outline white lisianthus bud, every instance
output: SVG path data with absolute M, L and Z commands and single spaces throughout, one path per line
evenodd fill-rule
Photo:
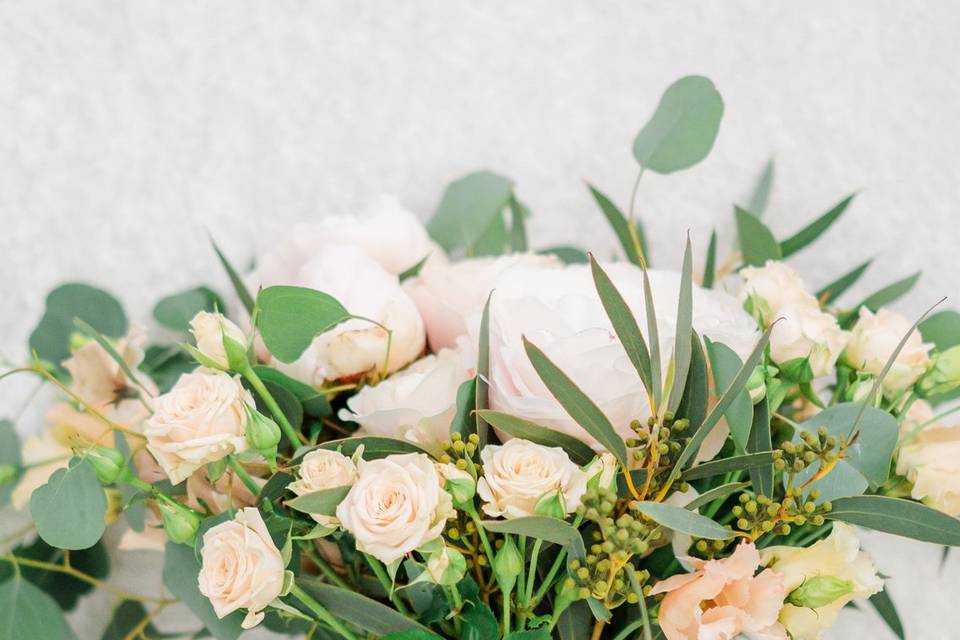
M 833 371 L 835 363 L 847 344 L 850 335 L 840 328 L 835 317 L 820 310 L 818 306 L 787 304 L 778 309 L 777 314 L 779 321 L 774 326 L 770 335 L 770 352 L 772 360 L 779 365 L 794 360 L 809 359 L 809 365 L 815 379 L 829 374 Z
M 903 316 L 889 309 L 881 309 L 875 314 L 866 307 L 861 307 L 857 324 L 853 328 L 850 341 L 843 356 L 844 362 L 856 370 L 875 375 L 880 373 L 904 336 L 912 330 L 912 323 Z M 933 346 L 923 342 L 920 334 L 913 330 L 881 384 L 885 393 L 891 394 L 907 389 L 923 375 L 930 362 L 929 353 Z
M 455 506 L 471 504 L 476 491 L 476 483 L 473 477 L 467 472 L 458 468 L 454 465 L 449 463 L 438 463 L 436 466 L 438 472 L 444 481 L 444 489 L 452 496 Z
M 746 384 L 752 403 L 757 404 L 765 398 L 767 394 L 766 381 L 766 374 L 764 366 L 757 366 L 751 374 Z
M 534 514 L 538 516 L 560 519 L 564 518 L 566 514 L 566 509 L 565 502 L 561 493 L 559 490 L 553 490 L 540 497 L 534 508 Z
M 246 440 L 250 446 L 256 450 L 272 465 L 271 470 L 275 467 L 277 449 L 281 436 L 280 427 L 272 420 L 255 409 L 249 409 L 248 418 L 245 433 Z
M 827 575 L 818 575 L 807 580 L 787 595 L 785 602 L 800 608 L 816 609 L 830 604 L 839 598 L 850 593 L 854 590 L 854 582 Z
M 791 637 L 797 640 L 818 640 L 822 630 L 833 625 L 841 609 L 851 600 L 868 597 L 882 590 L 883 582 L 868 554 L 860 549 L 860 543 L 851 526 L 836 521 L 830 536 L 806 548 L 783 546 L 769 547 L 761 550 L 761 563 L 781 575 L 786 592 L 791 593 L 818 576 L 829 575 L 835 580 L 849 582 L 850 588 L 821 606 L 800 606 L 787 602 L 781 610 L 779 619 Z
M 246 350 L 246 337 L 240 328 L 220 313 L 213 313 L 202 311 L 196 314 L 190 322 L 191 332 L 194 336 L 198 351 L 213 364 L 222 369 L 242 370 L 246 362 L 245 356 Z M 238 362 L 236 355 L 238 351 L 244 356 Z

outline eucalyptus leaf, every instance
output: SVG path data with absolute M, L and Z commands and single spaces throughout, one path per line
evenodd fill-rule
M 904 499 L 874 495 L 859 496 L 839 498 L 833 502 L 831 511 L 826 514 L 827 518 L 917 540 L 950 546 L 960 546 L 960 520 L 919 503 Z
M 646 244 L 645 234 L 642 225 L 638 220 L 634 220 L 634 228 L 643 256 L 638 255 L 633 236 L 630 230 L 630 221 L 608 197 L 593 186 L 588 184 L 589 191 L 598 204 L 602 212 L 615 234 L 629 262 L 639 266 L 648 258 L 649 254 Z
M 382 635 L 405 631 L 424 631 L 431 633 L 427 628 L 390 607 L 359 593 L 323 583 L 319 579 L 309 576 L 301 576 L 298 580 L 298 585 L 328 610 L 334 612 L 337 617 L 373 634 Z
M 769 260 L 779 260 L 783 257 L 780 245 L 766 225 L 755 216 L 735 205 L 735 216 L 739 241 L 743 257 L 744 264 L 750 266 L 762 266 Z
M 526 218 L 530 217 L 530 212 L 527 206 L 518 200 L 515 196 L 510 199 L 511 222 L 510 235 L 510 247 L 513 252 L 526 252 L 528 249 L 528 238 L 525 223 Z
M 634 156 L 644 169 L 666 174 L 693 166 L 705 158 L 711 149 L 718 133 L 724 109 L 723 100 L 711 81 L 703 76 L 687 76 L 673 83 L 664 93 L 652 117 L 638 134 L 633 145 Z
M 52 598 L 16 573 L 12 578 L 0 584 L 0 638 L 7 640 L 70 640 L 74 637 L 64 618 L 63 614 Z
M 706 289 L 712 289 L 715 282 L 716 270 L 717 244 L 718 240 L 715 228 L 711 233 L 707 251 L 702 281 L 702 287 Z
M 154 306 L 153 315 L 158 323 L 166 328 L 177 331 L 187 331 L 190 327 L 190 322 L 196 314 L 202 311 L 226 313 L 226 307 L 221 297 L 213 290 L 205 286 L 199 286 L 163 298 Z
M 746 452 L 753 422 L 754 407 L 748 391 L 744 389 L 735 397 L 724 415 L 732 436 L 735 445 L 738 452 Z M 718 397 L 727 391 L 743 365 L 737 354 L 725 344 L 705 340 L 713 374 L 716 391 Z
M 614 455 L 623 467 L 627 468 L 627 451 L 623 438 L 617 433 L 607 417 L 603 413 L 584 392 L 535 345 L 524 338 L 524 345 L 528 358 L 546 387 L 571 417 L 604 447 Z
M 263 382 L 282 387 L 296 398 L 302 406 L 302 413 L 314 417 L 326 417 L 332 415 L 332 410 L 327 393 L 317 390 L 311 386 L 293 378 L 274 368 L 262 365 L 253 367 L 254 371 Z
M 22 463 L 20 440 L 13 422 L 6 419 L 0 419 L 0 465 L 8 466 L 18 470 L 16 475 L 19 476 L 19 468 Z M 6 484 L 0 485 L 0 508 L 8 503 L 11 495 L 17 484 L 18 476 Z
M 669 529 L 701 538 L 715 540 L 724 540 L 733 537 L 733 533 L 713 520 L 685 508 L 663 503 L 640 501 L 633 503 L 634 509 L 647 516 L 659 524 Z
M 457 433 L 465 438 L 476 431 L 476 418 L 474 413 L 476 406 L 477 378 L 473 377 L 460 384 L 457 391 L 455 406 L 456 411 L 450 426 L 450 434 Z
M 107 504 L 105 493 L 93 469 L 87 461 L 75 459 L 70 467 L 56 470 L 45 484 L 37 488 L 31 496 L 30 510 L 40 536 L 49 545 L 63 549 L 76 550 L 90 548 L 101 538 L 105 528 L 104 520 Z
M 686 510 L 695 510 L 714 501 L 728 496 L 749 486 L 750 482 L 731 482 L 716 487 L 701 494 L 683 506 Z
M 745 209 L 759 218 L 762 217 L 766 209 L 773 184 L 775 172 L 775 166 L 774 159 L 770 158 L 765 164 L 758 179 Z
M 476 403 L 475 408 L 478 413 L 489 407 L 489 370 L 490 366 L 489 325 L 489 309 L 493 291 L 488 296 L 483 308 L 479 331 L 477 363 L 476 389 L 475 396 Z M 476 430 L 479 440 L 479 446 L 481 450 L 488 442 L 488 424 L 480 415 L 476 419 Z
M 824 304 L 832 302 L 838 298 L 857 282 L 873 262 L 872 258 L 861 264 L 839 278 L 824 287 L 817 292 L 816 297 Z
M 132 635 L 138 627 L 149 615 L 144 605 L 140 602 L 129 600 L 122 600 L 114 609 L 109 623 L 100 640 L 125 640 L 132 637 L 141 637 L 140 635 Z M 160 634 L 152 623 L 147 623 L 142 628 L 142 637 L 149 638 L 175 637 Z
M 59 571 L 48 570 L 44 568 L 28 566 L 22 562 L 17 569 L 12 563 L 0 562 L 0 583 L 14 577 L 18 568 L 22 577 L 51 596 L 63 612 L 75 609 L 80 598 L 93 590 L 94 586 L 90 583 Z M 110 562 L 104 542 L 100 541 L 88 549 L 74 551 L 70 553 L 70 567 L 101 581 L 110 574 Z M 15 557 L 58 565 L 62 564 L 67 551 L 47 545 L 41 538 L 36 538 L 29 545 L 16 547 L 11 552 Z
M 583 560 L 585 556 L 585 549 L 582 538 L 578 530 L 564 521 L 554 518 L 533 516 L 503 520 L 491 520 L 481 522 L 484 529 L 495 533 L 520 535 L 534 538 L 560 545 L 567 549 L 571 557 Z
M 766 452 L 772 450 L 772 442 L 770 422 L 770 414 L 768 402 L 766 398 L 753 407 L 753 418 L 749 438 L 747 442 L 746 450 L 750 453 Z M 772 463 L 749 468 L 749 474 L 750 480 L 757 494 L 772 499 L 774 488 L 774 471 Z
M 764 451 L 714 460 L 702 463 L 684 471 L 681 477 L 686 481 L 720 475 L 730 472 L 747 470 L 771 464 L 774 459 L 771 451 Z
M 235 611 L 222 618 L 218 617 L 209 599 L 200 592 L 197 580 L 202 565 L 191 547 L 170 542 L 166 545 L 164 554 L 163 583 L 167 590 L 183 603 L 201 622 L 216 640 L 236 640 L 242 633 L 241 623 L 244 617 L 243 612 Z M 198 535 L 198 541 L 202 540 L 202 535 Z
M 936 351 L 944 351 L 960 343 L 960 312 L 952 310 L 945 310 L 932 315 L 922 322 L 918 328 L 924 341 L 935 345 Z
M 884 589 L 879 592 L 869 597 L 869 602 L 874 608 L 889 628 L 899 640 L 905 640 L 905 631 L 895 606 L 886 589 Z
M 912 275 L 895 282 L 875 292 L 869 296 L 853 309 L 855 311 L 861 307 L 865 307 L 875 312 L 882 307 L 889 305 L 908 293 L 914 286 L 922 275 L 920 271 Z
M 428 454 L 425 450 L 414 444 L 403 440 L 379 436 L 357 436 L 342 439 L 327 441 L 321 444 L 317 448 L 341 452 L 345 456 L 351 457 L 361 445 L 363 448 L 363 458 L 369 460 L 382 458 L 395 454 L 420 453 Z
M 409 279 L 418 276 L 423 267 L 431 255 L 427 254 L 413 265 L 398 274 L 398 279 L 400 283 L 402 283 Z
M 507 205 L 512 195 L 513 184 L 509 179 L 488 171 L 477 171 L 453 182 L 447 188 L 437 209 L 427 225 L 427 229 L 431 237 L 448 252 L 460 248 L 467 248 L 469 252 L 488 230 Z
M 308 348 L 316 336 L 349 319 L 351 314 L 334 298 L 326 293 L 302 287 L 288 286 L 273 286 L 261 291 L 256 302 L 260 310 L 259 327 L 265 344 L 271 353 L 282 362 L 293 363 Z
M 209 236 L 210 242 L 220 262 L 227 274 L 237 296 L 248 313 L 252 314 L 255 305 L 254 300 L 249 292 L 243 279 L 224 254 L 214 240 L 212 236 Z
M 694 330 L 691 337 L 691 362 L 683 398 L 677 410 L 676 416 L 686 418 L 689 422 L 690 433 L 697 432 L 706 417 L 709 398 L 709 373 L 701 339 Z
M 478 414 L 495 428 L 513 437 L 531 441 L 545 446 L 562 448 L 574 462 L 581 466 L 590 463 L 596 456 L 595 451 L 580 440 L 567 434 L 546 428 L 524 419 L 496 411 L 484 410 Z
M 500 256 L 509 252 L 511 244 L 511 233 L 507 226 L 503 212 L 494 217 L 490 225 L 487 229 L 472 245 L 468 246 L 468 255 L 473 256 Z
M 851 194 L 842 200 L 828 211 L 792 236 L 781 242 L 782 254 L 784 258 L 791 256 L 812 243 L 834 224 L 846 210 L 856 194 Z
M 588 254 L 581 249 L 570 246 L 555 246 L 540 250 L 536 253 L 543 255 L 552 255 L 557 257 L 563 264 L 579 264 L 589 262 Z
M 338 487 L 320 490 L 302 495 L 287 501 L 287 506 L 300 512 L 330 516 L 335 514 L 337 507 L 346 496 L 352 485 L 345 485 Z
M 674 379 L 667 404 L 668 411 L 675 412 L 681 401 L 690 367 L 693 329 L 693 285 L 692 246 L 688 235 L 685 247 L 681 277 L 678 306 L 675 328 L 675 344 L 672 361 L 673 363 Z

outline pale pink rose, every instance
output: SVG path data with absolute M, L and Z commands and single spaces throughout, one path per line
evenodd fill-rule
M 212 527 L 203 535 L 202 566 L 198 578 L 200 592 L 209 599 L 219 619 L 239 609 L 247 609 L 247 614 L 241 626 L 246 629 L 256 626 L 265 617 L 263 611 L 282 591 L 285 567 L 280 552 L 274 543 L 258 510 L 249 506 L 239 511 L 234 519 Z
M 731 640 L 741 634 L 752 634 L 772 640 L 786 640 L 787 634 L 778 619 L 785 595 L 782 575 L 768 569 L 754 575 L 760 564 L 760 555 L 752 543 L 741 543 L 729 558 L 708 561 L 689 559 L 696 569 L 693 573 L 676 575 L 655 584 L 649 595 L 666 594 L 659 609 L 659 623 L 668 640 Z
M 355 482 L 358 476 L 358 472 L 353 460 L 336 451 L 332 451 L 324 449 L 316 449 L 303 456 L 298 471 L 299 479 L 287 485 L 287 489 L 300 496 L 318 491 L 351 485 Z M 314 520 L 325 527 L 334 527 L 339 524 L 335 517 L 318 514 L 311 514 Z
M 418 276 L 405 283 L 404 289 L 414 300 L 426 325 L 427 335 L 431 350 L 438 351 L 442 348 L 452 348 L 457 345 L 457 339 L 467 335 L 473 321 L 481 313 L 486 300 L 500 278 L 509 278 L 510 269 L 522 266 L 551 268 L 560 266 L 560 262 L 552 256 L 524 253 L 493 257 L 470 258 L 451 264 L 436 263 L 424 265 Z
M 902 315 L 888 309 L 881 309 L 875 314 L 863 306 L 859 312 L 859 320 L 852 330 L 851 339 L 842 357 L 847 364 L 857 370 L 876 375 L 880 373 L 902 339 L 912 329 L 912 323 Z M 930 362 L 929 354 L 934 345 L 923 342 L 919 332 L 913 331 L 882 382 L 883 390 L 889 395 L 904 390 L 912 385 L 922 376 Z

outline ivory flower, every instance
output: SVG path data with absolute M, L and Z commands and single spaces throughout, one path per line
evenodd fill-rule
M 203 535 L 202 564 L 198 579 L 200 592 L 209 599 L 219 619 L 239 609 L 247 609 L 247 614 L 241 626 L 246 629 L 256 626 L 264 617 L 263 610 L 282 592 L 285 566 L 280 553 L 274 543 L 258 510 L 249 506 L 239 511 L 234 519 L 212 527 Z
M 511 269 L 518 267 L 559 267 L 560 263 L 555 257 L 523 253 L 494 257 L 471 258 L 453 264 L 437 263 L 425 265 L 418 275 L 403 286 L 405 290 L 415 302 L 425 324 L 430 347 L 433 351 L 456 346 L 458 338 L 468 335 L 472 323 L 480 314 L 491 291 L 500 279 L 509 278 Z
M 756 634 L 768 640 L 787 640 L 784 628 L 777 620 L 785 595 L 783 577 L 769 568 L 754 575 L 760 563 L 760 555 L 752 543 L 741 543 L 729 558 L 707 561 L 691 558 L 690 561 L 696 569 L 694 573 L 676 575 L 655 584 L 649 595 L 666 594 L 660 605 L 659 622 L 667 640 L 731 640 L 741 634 Z
M 876 375 L 880 373 L 902 339 L 912 329 L 912 323 L 900 314 L 888 309 L 880 309 L 876 314 L 865 307 L 861 307 L 857 324 L 853 328 L 850 342 L 844 353 L 844 361 L 850 366 L 860 371 Z M 907 389 L 922 376 L 930 362 L 929 353 L 933 345 L 924 343 L 919 333 L 914 331 L 910 336 L 882 382 L 883 389 L 888 395 Z
M 897 456 L 896 473 L 907 478 L 912 484 L 911 497 L 952 516 L 960 516 L 960 426 L 949 426 L 933 420 L 933 409 L 924 401 L 917 401 L 910 408 L 901 427 L 903 442 Z M 919 432 L 915 433 L 922 425 L 926 425 Z
M 230 366 L 224 345 L 224 337 L 246 346 L 246 337 L 239 327 L 221 314 L 202 311 L 196 314 L 190 321 L 190 330 L 196 341 L 197 349 L 221 368 L 226 369 Z
M 71 390 L 85 402 L 96 407 L 117 404 L 131 398 L 124 398 L 124 391 L 136 383 L 129 380 L 119 365 L 109 353 L 95 340 L 89 340 L 62 363 L 71 376 Z M 139 384 L 143 385 L 150 396 L 157 394 L 156 385 L 144 374 L 137 369 L 144 356 L 143 346 L 146 342 L 146 333 L 142 327 L 133 326 L 128 334 L 114 343 L 114 348 L 135 375 Z
M 373 386 L 366 386 L 347 401 L 347 408 L 340 411 L 339 418 L 361 424 L 361 433 L 402 439 L 417 443 L 435 453 L 439 453 L 441 443 L 449 439 L 451 423 L 456 413 L 456 399 L 459 386 L 475 374 L 474 369 L 465 365 L 463 356 L 456 350 L 444 349 L 435 355 L 429 355 Z
M 814 377 L 822 377 L 831 373 L 838 358 L 847 344 L 850 335 L 840 328 L 835 317 L 828 313 L 821 311 L 818 306 L 787 304 L 778 309 L 777 314 L 780 320 L 773 328 L 770 335 L 770 354 L 775 363 L 782 364 L 794 359 L 808 358 Z
M 254 408 L 253 397 L 242 386 L 239 379 L 222 372 L 199 369 L 191 373 L 182 375 L 171 390 L 154 401 L 154 414 L 145 422 L 144 431 L 148 442 L 147 447 L 161 465 L 173 484 L 177 484 L 205 465 L 246 449 L 245 429 L 249 410 Z
M 740 295 L 742 301 L 752 300 L 755 311 L 765 325 L 771 324 L 785 307 L 819 307 L 816 298 L 806 290 L 798 272 L 787 264 L 779 261 L 768 260 L 763 267 L 745 267 L 740 273 L 744 280 Z
M 425 342 L 424 325 L 413 302 L 401 288 L 397 276 L 386 271 L 372 258 L 355 245 L 324 244 L 317 248 L 312 259 L 301 266 L 293 277 L 271 282 L 262 282 L 263 286 L 282 284 L 302 286 L 322 291 L 334 297 L 352 314 L 376 321 L 394 333 L 388 341 L 388 332 L 366 320 L 348 320 L 317 336 L 299 358 L 293 363 L 274 362 L 278 369 L 307 384 L 319 385 L 326 381 L 356 378 L 374 372 L 381 374 L 391 373 L 405 366 L 417 358 L 423 350 Z M 386 356 L 389 341 L 389 362 Z
M 299 496 L 314 492 L 353 484 L 358 477 L 358 471 L 353 461 L 339 452 L 322 449 L 315 449 L 304 456 L 299 467 L 299 478 L 286 486 L 289 490 Z M 325 527 L 335 527 L 338 523 L 335 517 L 318 514 L 311 514 L 314 520 Z
M 545 352 L 601 409 L 624 438 L 636 436 L 629 426 L 634 418 L 644 422 L 650 415 L 649 401 L 638 374 L 630 362 L 601 304 L 588 265 L 569 265 L 563 268 L 519 267 L 510 270 L 498 283 L 490 303 L 490 408 L 515 415 L 576 437 L 599 451 L 601 446 L 569 416 L 541 381 L 524 351 L 523 335 Z M 755 322 L 733 298 L 721 292 L 693 288 L 693 324 L 698 333 L 728 346 L 745 359 L 760 336 Z M 657 315 L 664 373 L 674 346 L 680 275 L 672 272 L 650 271 L 651 289 Z M 603 267 L 638 318 L 642 331 L 646 327 L 642 270 L 627 263 L 614 263 Z
M 852 528 L 844 523 L 835 522 L 830 536 L 807 548 L 781 546 L 769 547 L 761 551 L 762 564 L 781 575 L 783 584 L 787 594 L 799 587 L 808 579 L 818 576 L 829 576 L 850 582 L 851 589 L 849 593 L 841 596 L 829 604 L 814 609 L 785 604 L 778 618 L 794 640 L 816 640 L 820 638 L 822 630 L 831 626 L 842 608 L 851 600 L 868 597 L 882 590 L 883 582 L 868 554 L 860 550 L 860 543 Z
M 389 564 L 441 535 L 445 522 L 453 513 L 451 496 L 442 489 L 442 481 L 432 461 L 424 454 L 392 455 L 382 459 L 360 462 L 358 479 L 342 502 L 337 506 L 336 515 L 343 528 L 353 534 L 359 549 L 374 556 L 385 564 Z
M 512 439 L 503 445 L 486 445 L 480 453 L 484 474 L 477 481 L 477 493 L 483 501 L 483 511 L 493 517 L 515 518 L 534 515 L 537 502 L 548 493 L 559 492 L 561 506 L 565 514 L 574 510 L 586 490 L 586 484 L 592 475 L 581 470 L 561 448 L 545 446 L 521 439 Z

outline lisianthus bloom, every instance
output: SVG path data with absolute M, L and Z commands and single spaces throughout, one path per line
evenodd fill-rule
M 358 476 L 358 472 L 353 460 L 336 451 L 321 449 L 315 449 L 304 456 L 299 466 L 298 472 L 299 478 L 286 487 L 298 496 L 322 490 L 351 485 L 355 482 Z M 311 514 L 315 521 L 326 527 L 335 527 L 338 523 L 335 517 L 318 514 Z
M 835 522 L 830 536 L 806 548 L 783 546 L 769 547 L 761 551 L 762 564 L 781 575 L 787 596 L 813 578 L 828 576 L 847 583 L 850 589 L 827 604 L 813 607 L 785 604 L 778 618 L 794 640 L 816 640 L 820 638 L 822 630 L 831 626 L 842 608 L 851 600 L 868 597 L 883 589 L 883 581 L 877 574 L 877 570 L 868 554 L 860 549 L 859 540 L 851 527 L 843 523 Z
M 660 606 L 659 623 L 668 640 L 733 640 L 739 633 L 769 640 L 786 640 L 787 636 L 783 627 L 777 620 L 785 595 L 783 576 L 768 568 L 754 575 L 760 565 L 760 556 L 753 543 L 741 543 L 729 558 L 706 561 L 690 558 L 696 570 L 692 573 L 675 575 L 654 585 L 649 595 L 666 594 Z
M 935 419 L 931 406 L 921 399 L 912 405 L 901 425 L 902 444 L 897 454 L 896 473 L 904 477 L 912 484 L 910 496 L 952 516 L 960 516 L 960 426 L 949 426 Z
M 861 307 L 857 324 L 853 328 L 850 342 L 843 356 L 844 361 L 854 369 L 876 375 L 880 373 L 902 339 L 912 328 L 912 323 L 900 314 L 888 309 L 881 309 L 876 313 L 865 307 Z M 883 389 L 889 395 L 906 389 L 915 383 L 925 372 L 930 362 L 929 354 L 933 345 L 924 342 L 918 332 L 913 331 L 901 350 L 882 382 Z

